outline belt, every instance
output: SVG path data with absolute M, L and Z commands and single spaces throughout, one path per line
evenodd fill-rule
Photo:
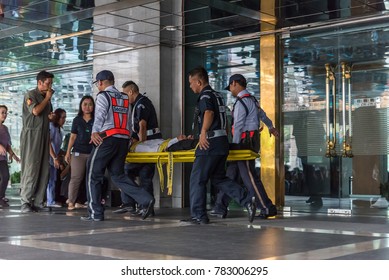
M 212 131 L 208 131 L 207 134 L 207 139 L 209 139 L 222 136 L 227 136 L 227 134 L 226 130 L 214 130 Z
M 153 128 L 155 129 L 150 129 L 146 131 L 147 136 L 150 136 L 156 134 L 161 133 L 159 128 Z

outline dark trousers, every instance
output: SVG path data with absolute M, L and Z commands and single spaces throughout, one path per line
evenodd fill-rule
M 226 176 L 226 172 L 225 168 L 227 155 L 209 155 L 205 156 L 197 156 L 194 162 L 190 178 L 190 201 L 191 217 L 201 219 L 207 218 L 206 207 L 206 185 L 209 179 L 211 180 L 211 184 L 228 195 L 241 205 L 245 206 L 251 202 L 251 198 L 241 186 Z
M 105 170 L 108 169 L 112 182 L 123 192 L 129 196 L 133 197 L 140 205 L 144 205 L 146 207 L 153 198 L 149 193 L 140 187 L 124 173 L 124 163 L 127 153 L 129 141 L 130 140 L 121 138 L 109 137 L 104 139 L 103 143 L 97 147 L 94 147 L 88 160 L 87 175 L 87 184 L 88 212 L 92 218 L 104 218 L 104 208 L 101 203 Z
M 10 177 L 8 164 L 6 160 L 2 160 L 1 162 L 0 160 L 0 199 L 4 198 L 8 184 L 9 178 Z
M 267 194 L 262 182 L 255 172 L 255 160 L 248 161 L 242 161 L 230 162 L 227 169 L 227 176 L 237 182 L 239 175 L 240 175 L 244 185 L 247 189 L 251 198 L 253 195 L 256 199 L 257 205 L 258 208 L 263 209 L 268 208 L 273 205 L 272 201 L 270 199 Z M 219 191 L 217 195 L 215 206 L 219 211 L 226 212 L 230 201 L 230 197 L 225 193 Z
M 155 172 L 155 163 L 129 163 L 125 165 L 125 170 L 130 179 L 135 180 L 139 176 L 140 183 L 140 187 L 147 191 L 151 195 L 154 197 L 153 179 Z M 127 196 L 125 193 L 121 192 L 121 199 L 123 204 L 127 206 L 131 206 L 135 207 L 135 200 L 131 197 Z

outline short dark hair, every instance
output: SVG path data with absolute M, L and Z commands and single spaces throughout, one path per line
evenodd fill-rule
M 40 72 L 37 75 L 37 81 L 42 81 L 43 83 L 46 79 L 50 78 L 54 78 L 54 75 L 51 73 L 44 70 Z
M 92 116 L 92 118 L 94 118 L 95 104 L 93 97 L 89 95 L 85 95 L 87 96 L 83 96 L 81 100 L 80 100 L 78 113 L 77 115 L 82 117 L 83 116 L 82 105 L 83 101 L 87 99 L 90 99 L 92 102 L 93 106 L 93 110 L 91 114 Z
M 245 88 L 247 87 L 247 83 L 246 80 L 235 80 L 239 85 Z
M 129 86 L 132 88 L 130 89 L 136 92 L 139 92 L 139 88 L 136 83 L 130 80 L 131 81 L 125 81 L 127 82 L 123 83 L 122 88 L 125 88 Z
M 197 67 L 193 69 L 189 72 L 189 76 L 193 76 L 191 77 L 197 76 L 199 80 L 203 81 L 204 82 L 209 83 L 208 73 L 207 72 L 204 67 L 200 66 L 197 66 Z

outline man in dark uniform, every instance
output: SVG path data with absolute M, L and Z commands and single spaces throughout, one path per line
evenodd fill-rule
M 270 135 L 279 136 L 279 132 L 273 125 L 271 120 L 267 117 L 265 112 L 260 108 L 258 102 L 253 95 L 248 92 L 246 88 L 247 84 L 245 77 L 240 74 L 235 74 L 230 77 L 228 86 L 225 89 L 230 91 L 236 100 L 233 106 L 232 115 L 232 131 L 233 137 L 232 142 L 237 148 L 250 149 L 258 153 L 259 151 L 259 125 L 261 120 L 268 127 Z M 230 162 L 227 169 L 227 176 L 236 181 L 240 174 L 240 176 L 246 188 L 248 189 L 251 196 L 255 196 L 257 204 L 260 210 L 259 218 L 268 218 L 277 214 L 277 209 L 268 196 L 262 183 L 255 171 L 255 160 L 249 161 L 244 161 Z M 222 218 L 226 217 L 230 198 L 221 192 L 219 192 L 217 198 L 215 206 L 210 213 L 211 216 L 217 216 Z
M 221 95 L 210 87 L 206 70 L 202 67 L 198 67 L 189 72 L 189 83 L 190 87 L 194 93 L 199 95 L 197 103 L 197 109 L 198 115 L 197 120 L 199 128 L 199 144 L 195 153 L 195 157 L 190 178 L 190 200 L 191 218 L 182 221 L 193 224 L 208 224 L 209 220 L 206 210 L 206 184 L 210 178 L 212 184 L 236 200 L 241 205 L 247 208 L 249 222 L 253 221 L 256 209 L 255 198 L 248 195 L 242 187 L 238 184 L 226 176 L 225 166 L 227 157 L 229 153 L 229 146 L 226 128 L 226 114 L 224 101 Z
M 140 187 L 124 173 L 124 164 L 128 149 L 130 136 L 131 118 L 131 111 L 127 95 L 117 90 L 114 86 L 114 76 L 112 72 L 107 70 L 103 70 L 97 74 L 95 83 L 100 91 L 96 96 L 95 109 L 95 120 L 92 129 L 91 140 L 95 146 L 92 150 L 88 161 L 87 178 L 88 216 L 80 218 L 85 221 L 104 221 L 104 208 L 101 203 L 102 193 L 102 187 L 106 168 L 111 176 L 113 183 L 125 194 L 132 197 L 141 205 L 146 209 L 142 214 L 142 219 L 146 219 L 150 214 L 155 202 L 154 198 L 146 191 Z
M 54 74 L 44 71 L 40 71 L 37 76 L 37 88 L 27 92 L 24 97 L 22 113 L 22 118 L 23 126 L 20 139 L 21 155 L 21 212 L 26 213 L 36 211 L 42 211 L 46 209 L 43 205 L 47 185 L 49 177 L 49 162 L 50 150 L 49 125 L 50 120 L 53 116 L 51 98 L 54 92 L 52 88 Z M 53 158 L 55 164 L 59 164 L 57 159 Z
M 126 81 L 122 86 L 122 91 L 128 95 L 130 104 L 132 105 L 132 119 L 133 123 L 132 128 L 132 136 L 133 141 L 142 141 L 156 139 L 162 139 L 162 135 L 158 126 L 158 121 L 156 111 L 150 99 L 143 94 L 139 94 L 139 88 L 135 82 L 131 81 Z M 141 187 L 154 197 L 153 179 L 155 172 L 155 163 L 127 163 L 125 168 L 129 177 L 134 181 L 138 176 L 140 180 L 140 187 Z M 121 192 L 122 205 L 120 209 L 113 212 L 116 213 L 124 213 L 126 212 L 142 214 L 145 209 L 139 209 L 137 211 L 134 199 Z M 154 216 L 154 209 L 150 215 Z

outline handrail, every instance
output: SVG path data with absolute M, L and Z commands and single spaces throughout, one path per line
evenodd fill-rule
M 343 62 L 341 63 L 342 73 L 342 120 L 343 130 L 342 128 L 343 133 L 342 138 L 343 138 L 342 149 L 342 157 L 353 157 L 351 144 L 352 134 L 352 124 L 351 113 L 352 109 L 351 92 L 351 68 L 347 63 Z M 348 125 L 346 118 L 347 103 L 346 96 L 346 83 L 347 81 L 348 97 Z M 346 132 L 348 128 L 348 133 Z
M 336 157 L 336 148 L 335 150 L 336 142 L 336 89 L 335 76 L 333 68 L 329 63 L 325 64 L 326 74 L 326 139 L 327 147 L 325 157 Z M 332 125 L 331 127 L 330 112 L 330 85 L 332 81 L 332 94 L 333 114 L 333 118 Z

